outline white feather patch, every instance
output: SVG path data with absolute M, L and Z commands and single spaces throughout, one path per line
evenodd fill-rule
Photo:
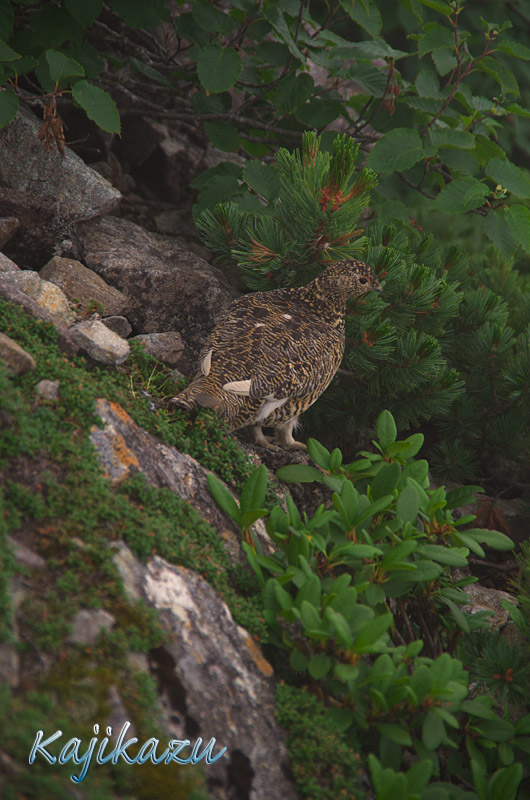
M 208 376 L 210 372 L 211 368 L 212 352 L 214 350 L 210 349 L 204 358 L 201 364 L 201 371 L 204 376 Z
M 265 420 L 270 414 L 278 408 L 282 406 L 287 402 L 288 398 L 277 399 L 271 398 L 267 398 L 262 404 L 255 418 L 255 424 L 259 424 Z
M 240 381 L 235 381 L 224 384 L 222 388 L 226 391 L 233 392 L 233 393 L 248 396 L 250 393 L 251 380 L 244 380 Z
M 292 316 L 289 314 L 286 313 L 282 315 L 285 319 L 290 320 L 292 319 Z

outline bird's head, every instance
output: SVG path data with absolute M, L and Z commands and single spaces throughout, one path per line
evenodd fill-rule
M 370 291 L 381 291 L 381 285 L 373 269 L 362 261 L 349 259 L 331 264 L 321 273 L 315 281 L 318 287 L 318 291 L 328 296 L 333 296 L 345 299 L 349 297 L 358 297 Z

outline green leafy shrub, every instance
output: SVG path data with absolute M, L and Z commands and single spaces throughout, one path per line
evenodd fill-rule
M 478 487 L 430 489 L 427 461 L 415 458 L 424 442 L 420 433 L 398 441 L 395 420 L 387 410 L 376 420 L 376 452 L 363 451 L 351 464 L 343 464 L 340 450 L 329 451 L 311 438 L 307 448 L 316 466 L 290 465 L 277 470 L 279 479 L 297 482 L 321 481 L 332 490 L 332 506 L 320 506 L 311 518 L 300 513 L 288 495 L 286 511 L 275 505 L 266 518 L 267 529 L 278 550 L 267 557 L 245 542 L 243 547 L 261 585 L 263 608 L 271 645 L 288 653 L 292 672 L 319 684 L 323 696 L 329 699 L 326 722 L 353 745 L 362 730 L 361 755 L 369 756 L 370 775 L 378 798 L 460 798 L 471 785 L 480 800 L 516 798 L 530 741 L 530 713 L 513 723 L 495 713 L 493 697 L 470 690 L 469 674 L 454 653 L 458 640 L 485 626 L 487 611 L 468 615 L 461 608 L 470 600 L 464 589 L 474 578 L 455 579 L 451 567 L 465 567 L 470 552 L 484 557 L 483 544 L 500 551 L 514 549 L 511 540 L 500 532 L 472 527 L 474 515 L 454 519 L 452 510 L 469 503 Z M 216 492 L 216 499 L 227 512 L 225 499 Z

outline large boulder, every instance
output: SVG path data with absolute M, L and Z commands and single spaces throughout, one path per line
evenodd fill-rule
M 249 800 L 295 800 L 297 795 L 290 779 L 284 736 L 275 719 L 273 671 L 249 633 L 235 623 L 227 606 L 219 594 L 202 578 L 191 570 L 170 564 L 158 556 L 145 565 L 141 564 L 124 544 L 120 542 L 115 560 L 131 600 L 142 599 L 157 611 L 158 618 L 169 634 L 168 643 L 150 652 L 151 669 L 155 673 L 165 706 L 163 725 L 168 736 L 195 741 L 199 735 L 206 745 L 212 737 L 216 739 L 214 755 L 226 747 L 226 755 L 205 768 L 206 777 L 217 798 L 245 797 Z
M 214 325 L 219 315 L 238 293 L 227 281 L 223 273 L 187 249 L 175 239 L 149 232 L 130 221 L 112 216 L 85 222 L 78 226 L 79 244 L 84 263 L 127 296 L 132 304 L 127 316 L 136 334 L 175 331 L 181 332 L 187 347 L 178 367 L 184 371 L 193 372 L 196 367 L 196 360 L 200 346 Z
M 48 150 L 39 138 L 42 122 L 28 109 L 22 106 L 14 120 L 0 131 L 0 192 L 0 217 L 16 217 L 21 226 L 9 242 L 7 252 L 19 264 L 36 268 L 51 256 L 58 243 L 69 238 L 72 223 L 107 213 L 117 207 L 121 194 L 110 183 L 84 163 L 82 159 L 66 146 L 63 157 L 54 146 Z

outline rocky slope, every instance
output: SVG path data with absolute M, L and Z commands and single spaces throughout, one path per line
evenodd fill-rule
M 41 147 L 36 119 L 26 110 L 0 134 L 0 383 L 1 469 L 0 559 L 3 563 L 0 681 L 4 683 L 0 714 L 0 786 L 9 797 L 156 798 L 172 797 L 262 800 L 297 797 L 286 745 L 286 733 L 276 720 L 275 675 L 259 645 L 263 630 L 257 589 L 240 547 L 240 532 L 210 499 L 206 476 L 212 469 L 235 491 L 262 455 L 224 435 L 210 412 L 201 412 L 194 423 L 166 407 L 182 373 L 190 374 L 203 339 L 238 289 L 179 238 L 150 231 L 121 215 L 120 192 L 68 149 L 66 159 Z M 69 776 L 82 770 L 72 764 L 49 766 L 42 757 L 28 767 L 28 755 L 38 729 L 82 738 L 84 752 L 96 724 L 116 737 L 127 720 L 140 742 L 159 738 L 163 751 L 169 739 L 216 741 L 228 754 L 209 766 L 93 764 L 85 781 L 76 786 Z M 353 787 L 363 780 L 355 761 L 327 740 L 322 745 L 344 784 Z M 255 528 L 266 550 L 267 535 L 258 522 Z M 305 497 L 308 505 L 321 498 Z

